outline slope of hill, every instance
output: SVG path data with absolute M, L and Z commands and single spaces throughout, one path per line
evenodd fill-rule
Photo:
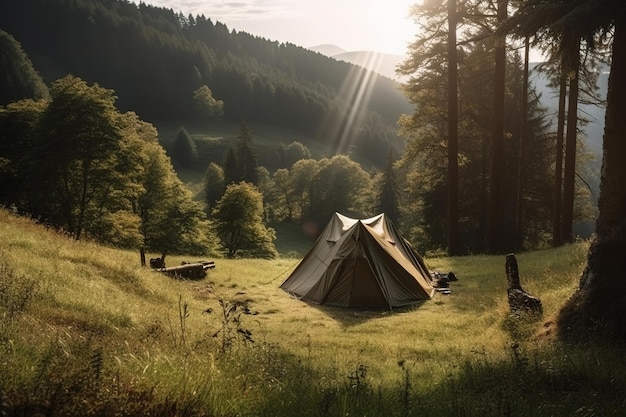
M 172 416 L 191 415 L 221 416 L 244 415 L 268 416 L 372 415 L 423 415 L 501 415 L 503 409 L 512 415 L 524 415 L 540 406 L 551 415 L 576 415 L 580 409 L 593 409 L 601 415 L 618 415 L 624 404 L 625 365 L 620 347 L 585 345 L 562 348 L 534 335 L 544 324 L 532 318 L 519 319 L 509 316 L 501 256 L 426 259 L 433 268 L 458 272 L 450 297 L 441 295 L 418 307 L 390 311 L 341 309 L 306 304 L 277 288 L 296 263 L 296 259 L 258 260 L 223 260 L 202 280 L 177 280 L 140 266 L 138 254 L 77 241 L 0 209 L 0 362 L 0 414 L 27 416 Z M 585 258 L 585 243 L 518 256 L 524 288 L 541 298 L 546 316 L 551 317 L 575 287 Z M 171 266 L 188 258 L 170 258 Z M 415 412 L 409 413 L 407 404 L 418 404 Z
M 153 123 L 170 120 L 205 121 L 208 117 L 193 94 L 204 86 L 208 86 L 214 99 L 223 101 L 224 118 L 233 123 L 244 121 L 285 127 L 314 135 L 319 142 L 336 143 L 342 140 L 353 147 L 358 140 L 357 135 L 375 125 L 387 132 L 381 142 L 399 142 L 395 135 L 397 119 L 400 115 L 411 111 L 411 106 L 394 81 L 382 76 L 370 76 L 356 65 L 336 60 L 292 44 L 280 44 L 242 32 L 231 31 L 224 25 L 203 16 L 187 17 L 170 9 L 159 8 L 141 3 L 137 5 L 121 0 L 24 0 L 0 3 L 0 26 L 20 43 L 47 84 L 69 73 L 116 91 L 119 109 L 135 111 L 142 119 Z

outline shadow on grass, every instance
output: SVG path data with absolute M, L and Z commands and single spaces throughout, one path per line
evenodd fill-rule
M 395 314 L 403 314 L 412 312 L 421 307 L 426 301 L 421 301 L 418 303 L 408 306 L 389 308 L 368 308 L 362 307 L 358 308 L 352 307 L 351 308 L 322 305 L 307 303 L 310 306 L 318 309 L 334 320 L 340 323 L 345 327 L 349 327 L 358 325 L 368 321 L 383 318 Z
M 619 348 L 603 346 L 555 346 L 541 350 L 527 351 L 518 345 L 511 345 L 507 357 L 495 359 L 481 352 L 468 355 L 455 372 L 436 385 L 423 387 L 418 378 L 420 363 L 408 366 L 404 361 L 398 362 L 398 382 L 381 385 L 367 373 L 367 364 L 361 364 L 345 375 L 331 375 L 305 368 L 279 393 L 267 393 L 255 414 L 261 416 L 371 415 L 376 416 L 462 416 L 466 417 L 505 416 L 553 417 L 562 416 L 621 416 L 626 405 L 625 364 Z

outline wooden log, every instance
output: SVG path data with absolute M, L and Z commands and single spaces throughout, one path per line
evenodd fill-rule
M 160 270 L 162 272 L 168 275 L 178 277 L 192 279 L 201 279 L 206 276 L 206 272 L 203 263 L 192 263 L 178 266 L 164 268 Z
M 199 263 L 203 265 L 204 269 L 212 269 L 216 266 L 214 261 L 198 261 L 196 262 L 191 262 L 194 263 Z M 192 263 L 186 262 L 181 263 L 184 265 L 187 265 Z

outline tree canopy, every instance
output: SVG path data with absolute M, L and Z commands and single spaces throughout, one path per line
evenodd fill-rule
M 244 251 L 250 256 L 272 258 L 278 255 L 274 246 L 275 234 L 274 230 L 265 226 L 263 222 L 263 196 L 254 185 L 244 182 L 228 185 L 223 196 L 217 203 L 212 215 L 214 221 L 213 225 L 215 232 L 222 242 L 228 257 L 235 257 L 239 252 Z
M 0 108 L 1 153 L 4 163 L 0 173 L 2 203 L 41 219 L 45 223 L 65 231 L 77 239 L 87 237 L 118 246 L 129 247 L 145 246 L 149 249 L 164 252 L 206 253 L 210 247 L 202 230 L 203 215 L 201 207 L 193 202 L 190 194 L 177 177 L 163 148 L 159 145 L 157 131 L 152 125 L 143 121 L 134 113 L 120 113 L 115 106 L 115 92 L 95 84 L 90 85 L 78 77 L 67 76 L 54 82 L 50 90 L 50 99 L 40 101 L 22 100 Z

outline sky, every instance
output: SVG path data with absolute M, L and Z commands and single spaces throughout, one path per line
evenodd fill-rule
M 405 55 L 408 45 L 415 37 L 417 26 L 409 17 L 409 8 L 416 0 L 231 0 L 140 0 L 147 4 L 172 9 L 177 13 L 181 12 L 185 15 L 203 15 L 214 22 L 218 21 L 227 25 L 230 30 L 243 31 L 272 41 L 287 42 L 304 47 L 311 47 L 326 44 L 333 44 L 347 51 L 373 51 L 401 55 Z

